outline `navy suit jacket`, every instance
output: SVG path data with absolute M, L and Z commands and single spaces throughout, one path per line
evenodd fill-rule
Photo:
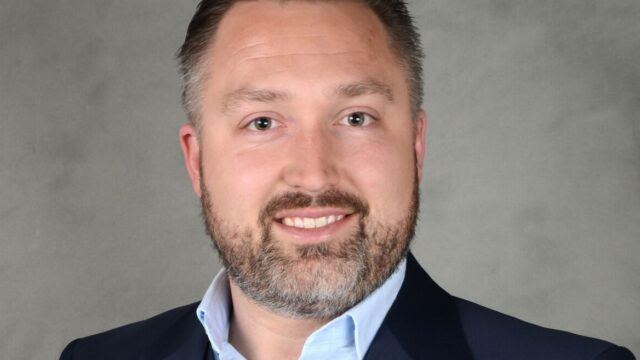
M 406 275 L 399 294 L 385 318 L 366 355 L 365 360 L 441 359 L 452 360 L 474 359 L 486 360 L 633 360 L 634 356 L 626 349 L 603 341 L 536 326 L 450 295 L 438 286 L 419 265 L 413 256 L 409 253 Z M 71 342 L 64 350 L 61 356 L 62 360 L 81 359 L 117 359 L 214 360 L 211 346 L 202 326 L 196 318 L 197 303 L 189 305 L 174 309 L 146 320 Z

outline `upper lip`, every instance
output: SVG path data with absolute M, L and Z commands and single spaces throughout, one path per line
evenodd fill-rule
M 284 210 L 277 212 L 274 218 L 280 220 L 286 218 L 318 218 L 325 217 L 333 215 L 351 215 L 354 211 L 350 209 L 341 208 L 321 207 L 315 208 L 304 208 L 290 209 Z

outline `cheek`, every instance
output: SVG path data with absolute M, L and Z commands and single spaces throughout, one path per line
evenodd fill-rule
M 353 153 L 345 167 L 352 180 L 370 203 L 371 216 L 377 218 L 386 218 L 390 220 L 397 220 L 402 219 L 411 200 L 415 178 L 415 159 L 413 148 L 409 146 L 393 146 L 378 144 L 371 144 Z
M 261 153 L 252 153 L 248 152 L 242 153 L 225 153 L 213 150 L 203 157 L 206 162 L 204 168 L 206 185 L 216 209 L 222 217 L 233 218 L 235 222 L 253 224 L 257 219 L 262 206 L 266 203 L 276 177 L 272 161 L 268 161 Z

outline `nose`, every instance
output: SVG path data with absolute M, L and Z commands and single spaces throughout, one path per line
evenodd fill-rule
M 288 150 L 288 160 L 283 172 L 283 178 L 285 183 L 294 190 L 312 193 L 319 193 L 331 188 L 338 184 L 339 180 L 339 174 L 337 166 L 338 158 L 338 151 L 332 142 L 331 135 L 319 129 L 315 131 L 307 131 L 296 134 L 291 141 Z

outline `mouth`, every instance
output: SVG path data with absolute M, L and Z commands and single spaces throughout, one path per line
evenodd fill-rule
M 286 226 L 301 229 L 308 229 L 323 228 L 337 222 L 342 220 L 349 215 L 339 214 L 335 214 L 337 215 L 332 215 L 313 218 L 307 217 L 285 217 L 281 219 L 275 219 L 280 223 Z
M 306 242 L 324 241 L 336 235 L 344 229 L 348 228 L 347 226 L 356 215 L 352 210 L 344 209 L 317 209 L 309 208 L 307 209 L 296 209 L 284 211 L 276 215 L 273 220 L 279 230 L 293 237 Z

